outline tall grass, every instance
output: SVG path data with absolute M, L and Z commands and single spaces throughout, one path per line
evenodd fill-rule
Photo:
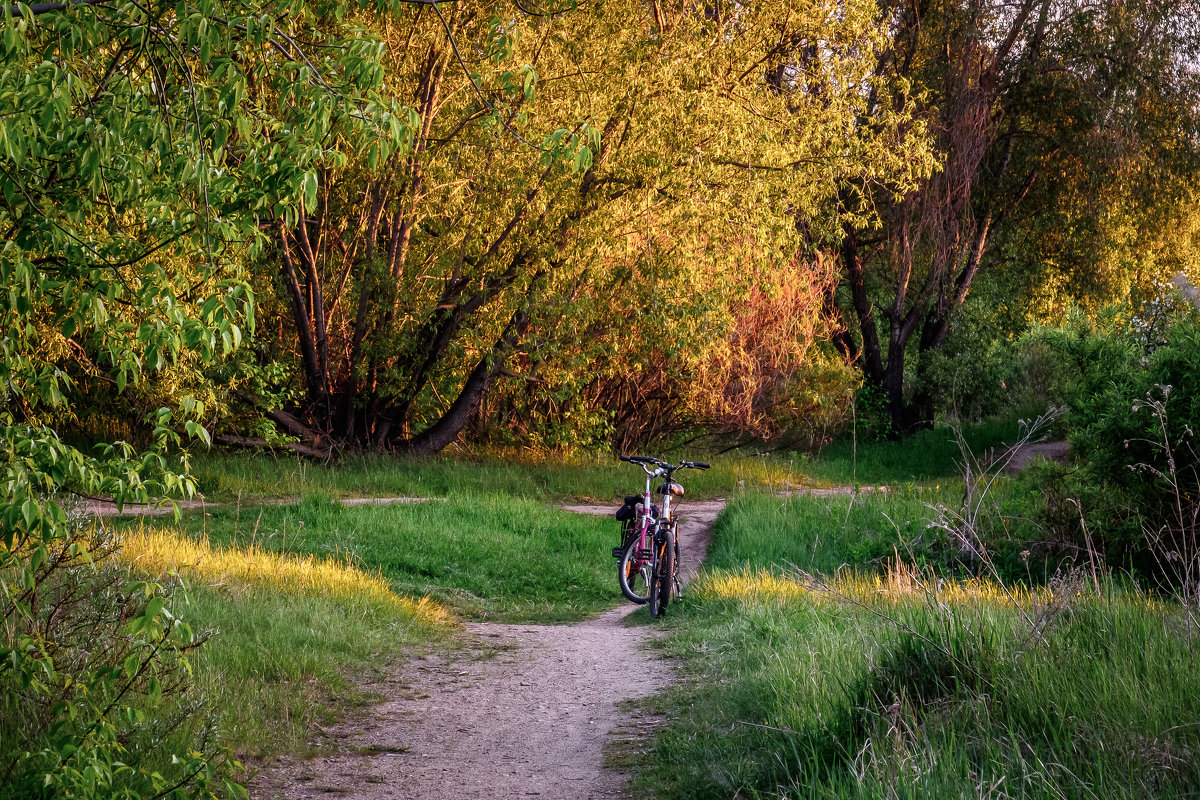
M 832 798 L 923 797 L 1133 798 L 1200 795 L 1200 688 L 1180 607 L 1110 584 L 1097 595 L 1090 577 L 1061 576 L 1043 587 L 1002 587 L 990 580 L 950 580 L 896 562 L 904 520 L 918 519 L 920 496 L 859 497 L 863 516 L 856 522 L 847 500 L 745 498 L 736 502 L 715 532 L 714 558 L 682 602 L 666 647 L 691 677 L 666 700 L 672 723 L 663 731 L 638 783 L 643 795 L 664 798 Z M 897 545 L 890 559 L 870 556 L 888 536 Z M 863 540 L 871 544 L 862 554 L 854 548 Z M 816 574 L 807 578 L 787 562 Z

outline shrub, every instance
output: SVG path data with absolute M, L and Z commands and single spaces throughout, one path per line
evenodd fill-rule
M 1139 317 L 1091 324 L 1080 321 L 1045 336 L 1045 341 L 1059 355 L 1066 378 L 1057 389 L 1067 407 L 1074 468 L 1039 473 L 1046 499 L 1036 513 L 1048 530 L 1048 539 L 1078 551 L 1097 549 L 1111 564 L 1157 580 L 1167 578 L 1162 556 L 1152 548 L 1154 534 L 1195 512 L 1199 488 L 1200 461 L 1192 444 L 1190 422 L 1200 418 L 1200 322 L 1195 313 L 1177 313 L 1161 331 L 1148 331 Z
M 977 318 L 967 316 L 948 338 L 944 346 L 921 354 L 920 374 L 922 391 L 936 401 L 935 413 L 964 422 L 975 422 L 1004 412 L 1022 400 L 1015 388 L 1023 384 L 1014 380 L 1017 363 L 1017 348 L 1007 340 L 997 338 L 997 333 Z
M 168 609 L 168 596 L 162 585 L 138 580 L 112 559 L 117 543 L 100 528 L 84 528 L 77 521 L 72 533 L 36 547 L 0 550 L 0 698 L 0 798 L 117 798 L 242 796 L 245 792 L 224 774 L 233 765 L 218 745 L 213 720 L 189 692 L 190 676 L 184 654 L 201 640 Z

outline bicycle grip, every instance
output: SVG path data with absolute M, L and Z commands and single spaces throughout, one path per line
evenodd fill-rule
M 704 462 L 692 462 L 691 465 L 694 468 L 702 470 L 710 468 L 711 464 Z
M 623 462 L 630 462 L 633 460 L 628 456 L 623 454 L 619 454 L 619 460 Z

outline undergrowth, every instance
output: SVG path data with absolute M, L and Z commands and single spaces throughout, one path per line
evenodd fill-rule
M 963 446 L 960 464 L 971 467 L 965 478 L 843 497 L 739 497 L 717 523 L 707 567 L 675 611 L 665 649 L 680 660 L 689 679 L 666 695 L 668 724 L 636 783 L 641 796 L 660 798 L 875 798 L 880 797 L 1171 798 L 1200 795 L 1200 692 L 1189 608 L 1108 576 L 1094 556 L 1052 568 L 1000 563 L 993 547 L 1017 530 L 1005 510 L 1020 485 L 997 479 Z

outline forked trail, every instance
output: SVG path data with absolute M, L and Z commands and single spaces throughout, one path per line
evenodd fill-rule
M 629 626 L 624 619 L 636 606 L 626 605 L 593 619 L 572 625 L 468 624 L 461 649 L 415 659 L 376 685 L 364 687 L 388 698 L 363 719 L 333 733 L 344 746 L 333 756 L 290 765 L 260 776 L 251 786 L 252 798 L 339 798 L 429 800 L 494 800 L 529 797 L 551 800 L 598 800 L 621 797 L 628 776 L 605 762 L 618 761 L 621 753 L 644 746 L 656 720 L 623 702 L 663 689 L 672 676 L 670 664 L 655 656 L 644 644 L 657 633 L 655 626 Z M 706 553 L 712 525 L 725 502 L 690 502 L 681 508 L 681 580 L 693 579 Z M 573 506 L 566 509 L 581 513 L 613 514 L 614 506 Z

